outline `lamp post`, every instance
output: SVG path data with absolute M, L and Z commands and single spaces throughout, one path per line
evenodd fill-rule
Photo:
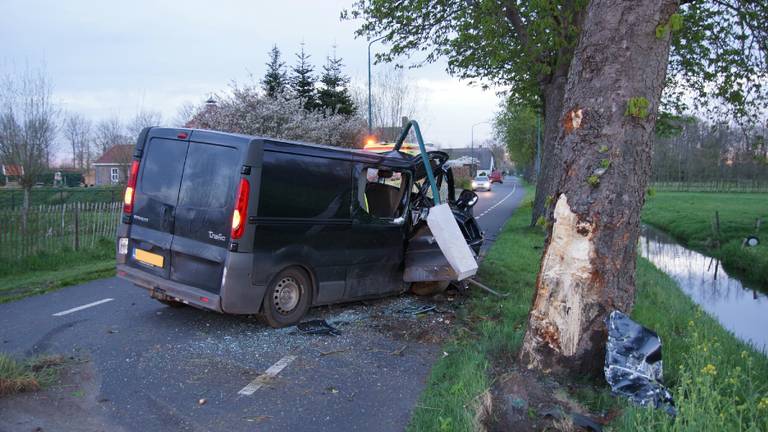
M 471 127 L 471 157 L 474 162 L 474 128 L 479 125 L 484 124 L 488 124 L 491 122 L 487 121 L 484 121 L 473 124 Z M 472 173 L 473 178 L 474 177 L 475 173 Z M 474 163 L 473 161 L 473 165 L 474 167 Z
M 382 36 L 372 40 L 368 43 L 368 134 L 371 135 L 372 133 L 372 102 L 371 79 L 371 45 L 376 42 L 384 38 L 386 36 Z

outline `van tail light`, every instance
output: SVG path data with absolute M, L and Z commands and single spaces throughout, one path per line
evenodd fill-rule
M 132 213 L 135 195 L 135 190 L 139 168 L 139 160 L 133 160 L 130 171 L 130 173 L 124 195 L 124 205 L 123 210 L 125 214 L 130 214 Z
M 240 181 L 237 191 L 235 201 L 235 206 L 232 217 L 231 238 L 233 240 L 241 238 L 244 232 L 247 215 L 250 186 L 247 179 L 243 178 Z

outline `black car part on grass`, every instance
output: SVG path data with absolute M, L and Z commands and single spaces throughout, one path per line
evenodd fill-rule
M 613 311 L 606 321 L 608 329 L 608 336 L 604 371 L 606 379 L 611 387 L 614 394 L 625 396 L 634 403 L 643 406 L 651 406 L 664 409 L 670 415 L 675 416 L 676 412 L 671 392 L 662 383 L 662 368 L 661 339 L 656 333 L 640 325 L 621 312 Z
M 341 335 L 341 331 L 331 325 L 325 320 L 321 320 L 313 320 L 302 322 L 296 325 L 296 326 L 300 333 L 307 335 L 332 335 L 334 336 Z

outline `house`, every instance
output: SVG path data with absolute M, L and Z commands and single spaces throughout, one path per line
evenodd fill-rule
M 24 175 L 24 171 L 23 166 L 19 165 L 2 165 L 2 174 L 4 178 L 4 182 L 5 186 L 18 186 L 18 181 L 20 177 Z
M 118 184 L 122 184 L 126 182 L 131 163 L 134 150 L 134 145 L 130 144 L 122 144 L 110 147 L 106 152 L 93 163 L 94 176 L 94 184 L 98 186 Z

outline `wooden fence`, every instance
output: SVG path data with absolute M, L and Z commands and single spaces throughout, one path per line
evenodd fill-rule
M 55 205 L 43 205 L 30 207 L 25 228 L 22 223 L 22 215 L 20 209 L 0 209 L 0 259 L 12 260 L 34 255 L 44 252 L 58 252 L 64 250 L 78 250 L 94 247 L 101 238 L 114 240 L 122 212 L 122 202 L 81 202 Z

